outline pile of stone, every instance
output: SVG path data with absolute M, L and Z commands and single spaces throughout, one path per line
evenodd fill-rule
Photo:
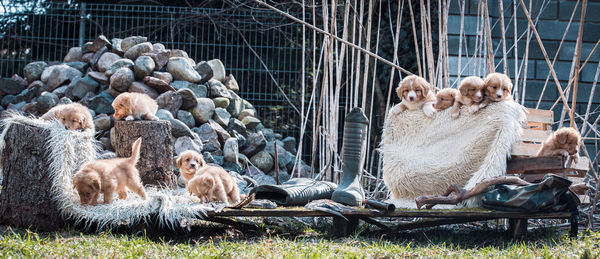
M 114 119 L 111 115 L 114 111 L 111 104 L 115 97 L 124 92 L 136 92 L 145 93 L 157 101 L 159 108 L 157 115 L 160 119 L 170 121 L 172 129 L 173 149 L 175 156 L 190 148 L 203 154 L 207 162 L 217 164 L 232 172 L 249 176 L 261 184 L 274 184 L 275 167 L 274 160 L 276 144 L 280 181 L 288 179 L 294 167 L 297 142 L 292 136 L 286 138 L 263 126 L 253 105 L 239 96 L 239 86 L 233 75 L 227 75 L 222 62 L 217 59 L 195 63 L 184 50 L 166 49 L 163 44 L 148 42 L 146 37 L 134 36 L 123 39 L 116 38 L 109 40 L 104 36 L 100 36 L 93 42 L 89 42 L 80 47 L 71 48 L 62 63 L 38 61 L 27 64 L 24 68 L 22 77 L 15 75 L 11 78 L 0 78 L 1 113 L 11 110 L 39 116 L 60 103 L 78 102 L 88 107 L 93 116 L 97 136 L 105 153 L 113 151 L 112 136 Z M 295 176 L 306 176 L 310 168 L 303 161 L 296 168 Z

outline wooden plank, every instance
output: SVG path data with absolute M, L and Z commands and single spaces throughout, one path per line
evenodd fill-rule
M 479 218 L 536 218 L 540 219 L 555 218 L 568 218 L 572 215 L 568 212 L 544 213 L 525 213 L 497 211 L 483 209 L 451 210 L 432 210 L 400 209 L 387 213 L 381 213 L 381 211 L 359 208 L 340 212 L 345 216 L 370 217 L 413 217 L 436 218 L 460 218 L 464 217 Z M 319 211 L 311 211 L 307 210 L 302 207 L 285 207 L 287 208 L 267 209 L 225 209 L 219 212 L 207 212 L 208 216 L 254 216 L 285 217 L 290 217 L 333 216 L 330 214 Z
M 542 144 L 524 143 L 520 142 L 512 146 L 511 152 L 511 156 L 515 156 L 520 157 L 524 156 L 527 157 L 531 157 L 536 155 L 538 151 Z
M 523 134 L 521 137 L 521 141 L 532 142 L 536 142 L 541 143 L 547 139 L 552 133 L 551 131 L 540 130 L 532 129 L 525 129 L 523 130 Z
M 554 118 L 553 111 L 549 110 L 545 110 L 537 109 L 527 108 L 527 113 L 528 111 L 527 117 L 527 121 L 530 122 L 535 122 L 539 123 L 550 124 L 554 123 Z
M 526 158 L 518 157 L 514 157 L 507 161 L 507 173 L 520 172 L 527 170 L 562 170 L 564 167 L 564 158 L 557 156 L 555 157 L 524 157 Z
M 457 224 L 488 220 L 491 218 L 426 218 L 428 219 L 423 219 L 413 222 L 401 224 L 396 227 L 396 231 L 409 230 L 418 228 L 431 227 L 452 224 Z

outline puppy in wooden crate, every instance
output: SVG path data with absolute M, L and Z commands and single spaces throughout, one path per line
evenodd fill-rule
M 73 177 L 73 186 L 77 191 L 79 195 L 81 204 L 86 205 L 97 205 L 100 193 L 104 194 L 104 204 L 112 203 L 114 193 L 117 192 L 120 199 L 127 199 L 126 187 L 128 188 L 144 199 L 147 197 L 142 184 L 136 164 L 139 161 L 142 138 L 140 137 L 132 144 L 132 155 L 128 158 L 118 158 L 92 161 L 85 164 L 82 167 Z
M 544 141 L 542 145 L 538 151 L 537 156 L 558 156 L 571 157 L 575 161 L 577 161 L 578 157 L 579 144 L 581 140 L 581 136 L 579 132 L 573 128 L 569 127 L 564 127 L 557 130 Z

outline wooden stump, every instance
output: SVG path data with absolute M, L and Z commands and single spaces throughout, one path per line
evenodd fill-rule
M 46 142 L 49 132 L 40 128 L 16 124 L 12 124 L 5 138 L 6 145 L 2 153 L 3 179 L 0 195 L 0 223 L 8 225 L 17 226 L 26 228 L 30 227 L 40 231 L 52 231 L 59 230 L 64 226 L 64 222 L 57 208 L 56 202 L 52 200 L 51 187 L 51 181 L 49 167 L 51 162 L 46 151 Z
M 130 157 L 132 145 L 137 138 L 142 137 L 142 141 L 140 159 L 137 164 L 143 184 L 164 187 L 174 188 L 177 184 L 176 177 L 172 169 L 172 142 L 170 136 L 171 129 L 169 121 L 115 121 L 114 131 L 114 136 L 110 136 L 117 138 L 113 142 L 117 157 Z

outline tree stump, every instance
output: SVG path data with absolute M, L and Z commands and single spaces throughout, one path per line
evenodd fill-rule
M 142 141 L 140 159 L 136 166 L 140 172 L 141 179 L 144 185 L 150 185 L 162 187 L 174 188 L 177 183 L 177 179 L 172 169 L 172 154 L 171 127 L 169 121 L 115 121 L 114 131 L 114 136 L 110 136 L 117 138 L 113 142 L 117 157 L 127 157 L 131 156 L 131 150 L 133 142 L 138 138 L 142 136 Z
M 60 215 L 56 202 L 52 198 L 53 196 L 51 192 L 52 182 L 49 169 L 50 163 L 49 154 L 46 150 L 46 142 L 49 132 L 40 128 L 17 124 L 12 124 L 5 137 L 5 147 L 1 155 L 3 175 L 2 189 L 0 193 L 0 222 L 7 225 L 31 228 L 41 231 L 53 231 L 61 229 L 64 225 L 64 221 Z

